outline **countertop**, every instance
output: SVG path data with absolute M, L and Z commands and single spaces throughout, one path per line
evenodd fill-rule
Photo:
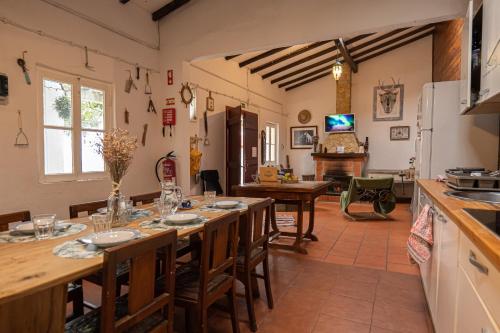
M 472 208 L 481 209 L 500 210 L 500 205 L 491 204 L 468 200 L 462 200 L 447 196 L 444 192 L 452 190 L 443 183 L 438 182 L 434 180 L 418 180 L 417 183 L 441 210 L 457 225 L 494 265 L 500 271 L 500 239 L 493 234 L 482 225 L 464 211 L 463 208 Z

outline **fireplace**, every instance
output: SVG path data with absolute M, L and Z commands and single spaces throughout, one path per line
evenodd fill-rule
M 333 181 L 332 185 L 328 187 L 326 194 L 328 195 L 339 196 L 343 191 L 347 191 L 351 182 L 352 176 L 342 172 L 328 170 L 323 176 L 323 180 L 328 181 Z

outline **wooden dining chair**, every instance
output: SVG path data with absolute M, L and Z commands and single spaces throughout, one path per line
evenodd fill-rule
M 84 311 L 84 306 L 83 291 L 81 283 L 81 280 L 79 280 L 68 284 L 67 298 L 67 302 L 72 304 L 72 314 L 67 318 L 70 320 L 79 316 L 83 315 Z M 0 215 L 0 231 L 7 231 L 9 223 L 17 222 L 30 221 L 31 217 L 30 211 L 20 211 L 17 212 Z
M 175 281 L 175 261 L 177 234 L 177 230 L 169 230 L 146 238 L 104 250 L 103 270 L 104 274 L 104 283 L 102 291 L 102 305 L 100 309 L 94 310 L 75 320 L 66 324 L 65 332 L 104 332 L 108 333 L 117 332 L 173 332 Z M 116 298 L 116 286 L 117 282 L 115 273 L 119 264 L 126 261 L 130 263 L 130 276 L 129 291 L 126 295 Z M 163 274 L 157 280 L 157 261 L 164 263 L 162 270 Z
M 237 268 L 237 279 L 241 281 L 245 287 L 245 295 L 249 320 L 250 328 L 254 333 L 257 329 L 253 295 L 253 287 L 258 288 L 257 284 L 252 282 L 252 278 L 261 278 L 264 280 L 266 293 L 268 304 L 268 308 L 272 309 L 274 305 L 271 288 L 268 257 L 268 245 L 270 229 L 271 213 L 271 209 L 274 199 L 268 198 L 263 201 L 258 203 L 249 205 L 247 213 L 240 221 L 240 244 L 238 249 Z M 261 275 L 256 273 L 256 268 L 261 262 L 263 266 L 263 274 Z
M 160 198 L 161 192 L 162 191 L 158 191 L 158 192 L 143 194 L 132 196 L 130 196 L 130 200 L 132 200 L 134 206 L 136 206 L 139 204 L 146 204 L 153 203 L 155 198 Z
M 175 304 L 186 309 L 186 328 L 189 333 L 193 330 L 192 316 L 195 311 L 199 332 L 208 333 L 207 320 L 207 311 L 210 305 L 222 297 L 227 296 L 229 301 L 229 311 L 231 315 L 233 332 L 239 332 L 235 299 L 235 283 L 238 231 L 239 212 L 234 212 L 206 223 L 203 229 L 203 236 L 201 253 L 198 263 L 187 264 L 178 268 L 176 275 L 176 291 Z
M 107 200 L 101 200 L 103 201 L 98 201 L 79 204 L 71 205 L 69 206 L 69 210 L 70 218 L 75 218 L 79 217 L 79 213 L 86 212 L 88 216 L 89 216 L 95 213 L 101 208 L 107 207 Z

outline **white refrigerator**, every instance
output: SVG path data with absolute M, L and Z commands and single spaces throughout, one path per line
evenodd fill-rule
M 445 170 L 458 167 L 482 167 L 492 170 L 497 170 L 498 151 L 499 115 L 460 115 L 459 96 L 460 85 L 459 81 L 446 81 L 425 84 L 419 101 L 417 116 L 417 135 L 415 144 L 416 152 L 415 170 L 416 178 L 429 179 L 434 179 L 439 175 L 445 176 Z

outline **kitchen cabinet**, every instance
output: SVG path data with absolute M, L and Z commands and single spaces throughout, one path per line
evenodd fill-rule
M 500 47 L 499 43 L 500 37 L 500 0 L 483 0 L 483 15 L 481 57 L 481 88 L 479 96 L 479 102 L 487 101 L 491 97 L 499 93 L 500 93 Z
M 474 14 L 473 11 L 473 2 L 474 1 L 470 0 L 468 4 L 466 15 L 464 21 L 462 33 L 461 50 L 461 69 L 460 92 L 460 114 L 464 113 L 470 108 L 472 104 L 471 99 L 471 61 L 472 39 L 472 23 Z
M 465 272 L 460 268 L 458 271 L 458 285 L 456 323 L 454 332 L 459 333 L 471 333 L 475 332 L 480 333 L 498 333 L 499 329 L 495 324 L 487 311 L 484 307 L 478 295 L 475 291 Z
M 439 264 L 437 280 L 436 311 L 437 322 L 435 324 L 437 332 L 453 332 L 455 320 L 455 310 L 457 286 L 458 257 L 459 253 L 459 229 L 444 213 L 435 207 L 435 224 L 440 229 L 439 250 L 438 254 L 439 258 L 438 262 Z

